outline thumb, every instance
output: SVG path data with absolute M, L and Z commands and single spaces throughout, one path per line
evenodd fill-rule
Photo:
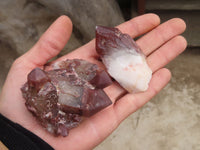
M 54 22 L 40 38 L 36 44 L 26 53 L 22 56 L 21 57 L 22 61 L 27 63 L 33 65 L 33 67 L 42 66 L 50 59 L 54 57 L 59 54 L 59 53 L 64 47 L 69 39 L 71 35 L 72 29 L 72 23 L 70 19 L 66 16 L 61 16 Z

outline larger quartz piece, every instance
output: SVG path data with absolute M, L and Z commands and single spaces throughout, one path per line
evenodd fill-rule
M 130 36 L 126 34 L 122 34 L 117 28 L 112 28 L 100 26 L 96 26 L 96 47 L 97 53 L 101 56 L 102 60 L 106 67 L 109 74 L 123 87 L 129 92 L 136 92 L 145 91 L 148 89 L 148 85 L 152 76 L 152 72 L 146 62 L 145 56 L 137 45 Z
M 21 90 L 26 101 L 26 105 L 29 111 L 31 111 L 37 118 L 44 128 L 45 127 L 51 134 L 58 135 L 67 136 L 70 129 L 75 127 L 81 123 L 82 116 L 89 117 L 94 114 L 111 104 L 112 102 L 103 90 L 104 88 L 112 83 L 111 79 L 105 71 L 99 69 L 97 65 L 88 62 L 84 60 L 76 59 L 58 62 L 53 65 L 53 69 L 46 71 L 36 68 L 28 74 L 27 82 L 23 86 Z

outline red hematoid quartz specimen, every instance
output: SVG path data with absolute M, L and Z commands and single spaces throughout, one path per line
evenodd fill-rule
M 152 76 L 152 72 L 147 63 L 144 55 L 141 50 L 138 46 L 129 35 L 121 33 L 119 29 L 107 27 L 97 26 L 96 29 L 96 49 L 106 67 L 109 74 L 123 87 L 129 92 L 133 93 L 138 92 L 145 91 L 148 89 L 148 85 Z
M 106 107 L 112 103 L 110 99 L 102 89 L 111 84 L 112 82 L 110 78 L 106 72 L 99 69 L 97 65 L 88 62 L 80 59 L 73 59 L 59 62 L 54 65 L 52 70 L 46 71 L 36 68 L 29 73 L 27 81 L 23 86 L 21 90 L 26 101 L 25 105 L 39 121 L 47 130 L 49 132 L 55 135 L 67 136 L 70 129 L 75 127 L 80 124 L 83 116 L 88 117 L 96 113 Z

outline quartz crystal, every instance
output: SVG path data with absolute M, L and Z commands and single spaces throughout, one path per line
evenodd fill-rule
M 82 116 L 89 117 L 94 114 L 111 104 L 112 102 L 103 90 L 106 87 L 112 83 L 111 79 L 105 71 L 99 69 L 97 65 L 88 62 L 84 60 L 78 59 L 69 60 L 58 62 L 53 65 L 53 69 L 46 71 L 36 68 L 28 74 L 27 82 L 23 86 L 21 89 L 23 96 L 26 101 L 25 105 L 37 118 L 44 128 L 45 127 L 51 134 L 58 135 L 67 136 L 69 129 L 73 128 L 80 124 Z
M 117 28 L 113 28 L 100 26 L 96 26 L 96 49 L 106 67 L 109 74 L 123 87 L 129 92 L 133 93 L 142 91 L 146 91 L 148 89 L 148 85 L 152 76 L 152 72 L 146 62 L 145 56 L 137 45 L 134 41 L 130 36 L 126 34 L 122 34 Z

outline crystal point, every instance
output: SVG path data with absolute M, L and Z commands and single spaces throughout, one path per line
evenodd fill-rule
M 115 28 L 105 27 L 101 26 L 97 26 L 96 29 L 96 49 L 97 53 L 101 56 L 102 60 L 106 67 L 109 74 L 123 87 L 129 92 L 135 92 L 146 91 L 152 75 L 152 72 L 148 65 L 146 61 L 145 55 L 142 52 L 139 47 L 129 35 L 121 33 L 119 29 Z

